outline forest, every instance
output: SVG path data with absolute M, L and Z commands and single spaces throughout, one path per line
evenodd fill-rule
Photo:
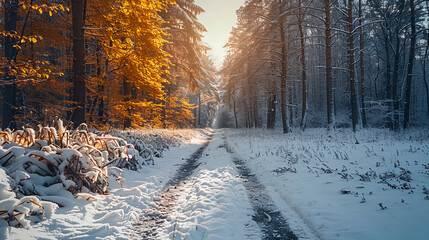
M 350 128 L 354 130 L 367 127 L 388 128 L 395 131 L 412 126 L 426 126 L 429 114 L 429 89 L 427 72 L 429 53 L 428 15 L 429 2 L 420 0 L 290 0 L 248 0 L 237 12 L 238 24 L 232 29 L 230 38 L 225 47 L 228 53 L 220 69 L 216 69 L 208 53 L 210 48 L 202 39 L 205 28 L 198 20 L 198 15 L 205 11 L 192 0 L 131 1 L 34 1 L 9 0 L 2 3 L 4 13 L 0 30 L 3 38 L 1 63 L 2 87 L 2 127 L 15 129 L 25 125 L 45 123 L 57 116 L 76 126 L 84 122 L 101 129 L 139 127 L 171 128 L 211 126 L 217 117 L 217 127 L 265 127 L 269 129 L 281 126 L 285 134 L 295 127 L 303 129 L 307 127 Z
M 201 96 L 213 96 L 213 69 L 211 61 L 207 54 L 208 47 L 201 40 L 205 27 L 196 19 L 204 10 L 191 0 L 156 0 L 98 1 L 76 0 L 71 1 L 31 0 L 7 0 L 1 2 L 3 13 L 0 18 L 2 42 L 0 71 L 2 95 L 2 128 L 18 129 L 25 126 L 45 125 L 57 117 L 73 123 L 75 128 L 82 122 L 101 129 L 143 127 L 173 128 L 195 126 L 199 126 L 199 106 Z
M 249 0 L 237 11 L 238 25 L 232 30 L 230 39 L 227 45 L 228 53 L 221 71 L 224 81 L 224 100 L 231 112 L 222 115 L 224 120 L 222 124 L 237 127 L 282 127 L 284 133 L 290 132 L 292 128 L 320 127 L 335 128 L 353 128 L 353 132 L 362 127 L 388 128 L 395 131 L 410 127 L 427 126 L 429 111 L 428 63 L 429 45 L 428 23 L 429 15 L 429 1 L 411 0 L 296 0 L 288 1 Z
M 353 240 L 357 239 L 427 240 L 429 235 L 429 162 L 429 0 L 0 0 L 0 214 L 0 239 L 67 239 L 278 240 L 312 239 Z

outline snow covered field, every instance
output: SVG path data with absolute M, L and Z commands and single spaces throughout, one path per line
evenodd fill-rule
M 356 135 L 360 143 L 355 145 L 355 138 L 349 129 L 328 133 L 323 129 L 310 129 L 303 133 L 299 131 L 286 135 L 277 131 L 259 130 L 225 130 L 230 147 L 245 160 L 250 168 L 267 188 L 297 236 L 301 231 L 303 221 L 320 239 L 429 239 L 429 192 L 425 189 L 429 188 L 429 135 L 427 131 L 422 131 L 403 134 L 393 134 L 387 131 L 374 129 L 363 130 Z
M 166 218 L 156 226 L 156 239 L 209 239 L 214 240 L 265 239 L 261 223 L 255 220 L 255 203 L 249 199 L 248 179 L 241 175 L 237 169 L 237 160 L 241 160 L 264 187 L 274 203 L 276 208 L 286 220 L 294 234 L 300 239 L 427 239 L 429 235 L 429 189 L 429 133 L 425 131 L 412 132 L 404 134 L 393 134 L 387 131 L 373 129 L 360 131 L 356 137 L 360 144 L 355 144 L 356 140 L 349 130 L 339 130 L 328 133 L 323 129 L 309 129 L 305 132 L 296 132 L 286 135 L 277 131 L 238 129 L 227 129 L 213 132 L 209 130 L 202 132 L 191 130 L 181 136 L 183 144 L 166 151 L 163 158 L 157 158 L 154 165 L 146 165 L 138 172 L 123 170 L 123 187 L 113 179 L 109 182 L 109 195 L 93 195 L 93 200 L 76 199 L 71 194 L 68 202 L 45 220 L 32 225 L 29 229 L 0 226 L 0 239 L 120 239 L 141 238 L 136 228 L 145 228 L 141 220 L 148 212 L 155 213 L 160 206 L 156 204 L 164 197 L 166 184 L 174 178 L 179 168 L 198 149 L 208 141 L 207 134 L 214 133 L 214 137 L 197 160 L 197 166 L 188 178 L 176 186 L 171 186 L 177 198 L 172 203 Z M 270 212 L 266 210 L 263 221 L 271 222 Z

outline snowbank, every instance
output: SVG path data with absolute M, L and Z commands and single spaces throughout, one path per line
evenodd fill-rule
M 108 183 L 106 191 L 109 195 L 100 195 L 85 191 L 73 194 L 66 188 L 73 186 L 73 182 L 53 176 L 45 176 L 38 174 L 28 174 L 24 171 L 15 171 L 8 174 L 14 178 L 13 182 L 23 179 L 30 184 L 25 187 L 31 189 L 33 193 L 41 196 L 30 198 L 44 207 L 45 218 L 41 217 L 37 220 L 32 217 L 25 218 L 28 222 L 20 224 L 27 228 L 17 228 L 8 226 L 7 222 L 0 222 L 0 239 L 71 239 L 75 238 L 84 239 L 128 239 L 132 225 L 140 215 L 143 209 L 147 208 L 168 179 L 175 173 L 177 166 L 191 153 L 199 147 L 199 143 L 204 141 L 205 135 L 197 131 L 188 130 L 191 137 L 187 138 L 186 134 L 176 133 L 177 138 L 181 139 L 182 148 L 173 147 L 172 151 L 163 152 L 164 157 L 157 160 L 155 165 L 146 165 L 138 171 L 122 170 L 109 168 L 109 172 L 115 176 L 106 179 Z M 11 186 L 4 183 L 8 178 L 6 172 L 0 168 L 0 185 L 2 193 L 0 197 L 0 206 L 11 211 L 11 206 L 16 206 L 26 199 L 23 194 L 19 192 L 19 201 Z M 60 158 L 54 158 L 45 152 L 36 152 L 37 154 L 56 162 L 61 169 L 61 162 L 72 156 L 65 150 L 57 149 L 61 154 Z M 26 203 L 22 207 L 32 206 L 31 211 L 35 211 L 37 205 Z M 21 212 L 30 213 L 25 208 L 18 208 Z M 96 174 L 92 175 L 87 173 L 88 178 L 97 178 Z M 49 202 L 57 202 L 61 207 L 53 211 L 58 205 Z M 25 155 L 27 151 L 22 151 L 18 153 Z M 46 170 L 52 170 L 45 167 L 41 165 Z M 32 160 L 36 165 L 38 161 Z M 158 136 L 160 140 L 164 136 Z M 18 184 L 21 188 L 24 184 Z

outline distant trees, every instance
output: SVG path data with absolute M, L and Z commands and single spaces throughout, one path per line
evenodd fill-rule
M 250 81 L 237 66 L 251 66 L 259 64 L 260 68 L 252 67 L 256 84 L 251 85 L 257 89 L 254 103 L 260 111 L 256 114 L 266 113 L 265 124 L 268 128 L 273 128 L 277 117 L 272 114 L 279 108 L 282 113 L 283 132 L 288 132 L 288 125 L 299 126 L 304 130 L 306 125 L 317 127 L 325 126 L 329 129 L 336 127 L 352 127 L 354 131 L 361 127 L 379 127 L 386 126 L 398 131 L 401 124 L 403 128 L 413 125 L 427 124 L 429 90 L 426 76 L 427 68 L 426 59 L 428 54 L 424 51 L 428 45 L 428 31 L 425 21 L 429 19 L 428 4 L 423 1 L 405 0 L 351 0 L 339 1 L 321 0 L 315 1 L 295 0 L 291 1 L 273 0 L 254 1 L 248 0 L 238 13 L 239 25 L 232 33 L 229 44 L 229 54 L 223 70 L 227 100 L 235 116 L 237 126 L 253 127 L 248 122 L 249 93 L 240 88 L 240 83 Z M 256 51 L 264 48 L 263 54 L 258 53 L 256 58 L 249 57 L 249 51 Z M 422 59 L 422 68 L 415 63 Z M 280 107 L 275 104 L 278 98 L 281 102 Z M 268 91 L 262 86 L 271 86 Z
M 15 128 L 25 124 L 42 122 L 56 116 L 73 121 L 75 125 L 84 122 L 100 127 L 107 127 L 111 125 L 124 128 L 146 126 L 171 127 L 188 126 L 194 122 L 193 106 L 187 96 L 190 92 L 186 87 L 191 85 L 194 90 L 206 88 L 203 83 L 211 84 L 210 77 L 205 74 L 204 69 L 209 69 L 211 62 L 201 61 L 207 49 L 201 42 L 201 33 L 206 29 L 195 19 L 203 10 L 195 4 L 193 0 L 167 0 L 85 1 L 81 0 L 61 1 L 7 0 L 4 5 L 5 21 L 1 32 L 5 43 L 0 46 L 5 54 L 1 66 L 3 102 L 2 126 Z M 173 8 L 181 9 L 178 14 Z M 178 46 L 187 46 L 183 50 Z

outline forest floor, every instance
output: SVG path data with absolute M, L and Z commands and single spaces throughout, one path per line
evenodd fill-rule
M 113 180 L 109 187 L 109 195 L 97 195 L 93 201 L 72 198 L 70 204 L 57 210 L 51 217 L 26 229 L 0 226 L 0 239 L 7 239 L 200 239 L 387 239 L 427 239 L 429 216 L 429 134 L 424 131 L 397 134 L 375 129 L 361 131 L 356 135 L 359 145 L 348 129 L 328 133 L 323 129 L 310 129 L 304 133 L 300 132 L 284 135 L 277 131 L 262 130 L 226 129 L 216 130 L 195 131 L 194 137 L 180 147 L 172 147 L 164 157 L 136 172 L 125 170 L 123 174 L 123 187 Z

